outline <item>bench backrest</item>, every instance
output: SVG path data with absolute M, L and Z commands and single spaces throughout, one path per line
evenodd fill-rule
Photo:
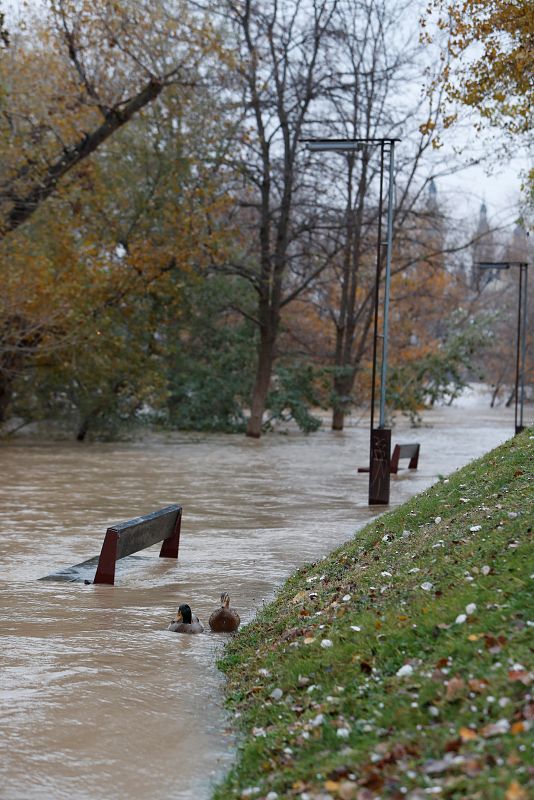
M 178 505 L 172 505 L 156 512 L 114 525 L 108 528 L 106 532 L 95 577 L 94 583 L 114 584 L 115 568 L 116 561 L 163 540 L 160 552 L 160 557 L 178 558 L 182 508 Z
M 399 461 L 402 458 L 410 458 L 409 469 L 417 469 L 420 447 L 420 443 L 410 443 L 408 444 L 396 444 L 391 458 L 390 471 L 395 474 L 397 473 Z

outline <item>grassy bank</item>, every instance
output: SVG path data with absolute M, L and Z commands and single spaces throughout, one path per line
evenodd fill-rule
M 229 702 L 242 736 L 237 764 L 213 796 L 218 800 L 237 798 L 282 798 L 364 800 L 375 798 L 478 798 L 482 800 L 526 800 L 534 790 L 534 700 L 533 696 L 534 562 L 532 543 L 534 524 L 534 429 L 530 429 L 369 525 L 326 559 L 300 569 L 284 586 L 275 600 L 227 646 L 220 665 L 227 675 Z

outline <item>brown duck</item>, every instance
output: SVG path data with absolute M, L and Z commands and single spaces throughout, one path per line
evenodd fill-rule
M 237 630 L 240 624 L 240 618 L 237 612 L 229 607 L 230 603 L 230 598 L 227 592 L 221 593 L 221 607 L 212 613 L 209 618 L 209 625 L 212 631 L 217 632 L 233 632 Z

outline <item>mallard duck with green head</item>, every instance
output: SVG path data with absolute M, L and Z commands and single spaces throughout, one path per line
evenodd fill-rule
M 176 617 L 168 626 L 169 631 L 187 634 L 203 633 L 204 627 L 197 616 L 193 614 L 189 604 L 183 604 L 179 606 Z
M 234 609 L 230 608 L 230 598 L 227 592 L 221 593 L 221 607 L 212 613 L 209 618 L 209 625 L 212 631 L 217 632 L 233 632 L 237 630 L 240 624 L 240 618 L 238 614 Z

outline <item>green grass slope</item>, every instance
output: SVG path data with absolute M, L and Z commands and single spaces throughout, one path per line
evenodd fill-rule
M 371 800 L 375 798 L 521 800 L 534 797 L 534 700 L 533 696 L 534 564 L 532 541 L 534 522 L 534 429 L 528 430 L 372 523 L 327 558 L 299 570 L 282 588 L 277 598 L 227 646 L 220 666 L 227 675 L 229 703 L 241 734 L 238 763 L 214 793 L 214 800 L 296 798 L 303 800 Z

